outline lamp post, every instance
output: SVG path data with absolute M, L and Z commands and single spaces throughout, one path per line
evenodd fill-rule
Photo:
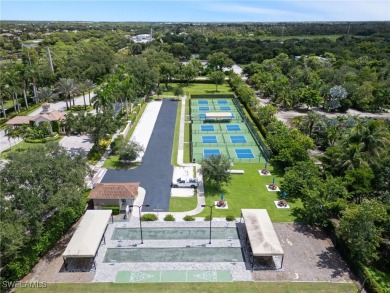
M 128 207 L 138 207 L 139 211 L 139 220 L 140 228 L 141 240 L 141 244 L 143 244 L 143 239 L 142 228 L 141 213 L 141 207 L 149 207 L 149 205 L 131 205 Z
M 217 206 L 215 205 L 201 205 L 201 207 L 206 207 L 206 206 L 210 208 L 210 231 L 209 236 L 210 234 L 209 239 L 209 244 L 211 244 L 211 236 L 212 220 L 212 211 L 213 207 Z

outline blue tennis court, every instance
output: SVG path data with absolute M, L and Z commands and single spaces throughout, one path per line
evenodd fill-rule
M 228 131 L 241 131 L 241 130 L 240 126 L 235 124 L 230 124 L 232 125 L 226 125 L 227 132 Z
M 209 111 L 210 109 L 210 107 L 206 106 L 201 106 L 200 108 L 199 106 L 199 111 Z
M 203 152 L 203 157 L 206 158 L 207 158 L 214 155 L 215 156 L 221 155 L 220 154 L 220 150 L 218 149 L 204 149 Z
M 231 107 L 229 106 L 221 106 L 218 108 L 222 111 L 231 111 Z
M 199 118 L 201 119 L 205 119 L 206 118 L 206 114 L 199 114 Z
M 237 135 L 239 136 L 232 136 L 231 134 L 230 139 L 232 143 L 246 143 L 247 141 L 245 137 L 246 136 Z
M 201 125 L 201 131 L 214 131 L 214 126 L 212 125 Z
M 242 158 L 253 158 L 255 157 L 251 149 L 235 149 L 236 154 L 237 158 L 241 159 Z
M 198 100 L 198 104 L 201 105 L 208 105 L 208 101 L 206 100 Z
M 218 141 L 217 142 L 217 137 L 215 136 L 202 136 L 202 142 L 205 143 L 217 143 Z
M 219 105 L 228 104 L 227 100 L 218 100 L 218 103 Z

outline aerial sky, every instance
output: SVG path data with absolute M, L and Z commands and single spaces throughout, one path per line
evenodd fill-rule
M 66 1 L 56 0 L 45 1 L 35 0 L 0 0 L 0 20 L 81 21 L 142 21 L 165 22 L 275 22 L 318 21 L 390 21 L 390 1 L 364 0 L 329 0 L 325 1 L 319 0 L 274 0 L 270 1 L 254 0 L 249 1 L 225 0 L 187 0 L 165 1 L 145 0 L 141 1 L 129 0 L 114 1 L 102 0 L 70 0 Z

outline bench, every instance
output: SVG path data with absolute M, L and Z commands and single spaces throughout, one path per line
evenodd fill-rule
M 244 170 L 228 170 L 227 172 L 231 174 L 244 174 Z

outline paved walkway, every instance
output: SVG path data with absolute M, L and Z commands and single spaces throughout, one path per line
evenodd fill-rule
M 151 101 L 147 106 L 133 133 L 131 137 L 131 141 L 135 141 L 142 145 L 145 151 L 146 151 L 148 144 L 153 132 L 158 115 L 160 111 L 162 105 L 162 101 Z M 141 152 L 137 158 L 135 162 L 141 162 L 145 152 Z

